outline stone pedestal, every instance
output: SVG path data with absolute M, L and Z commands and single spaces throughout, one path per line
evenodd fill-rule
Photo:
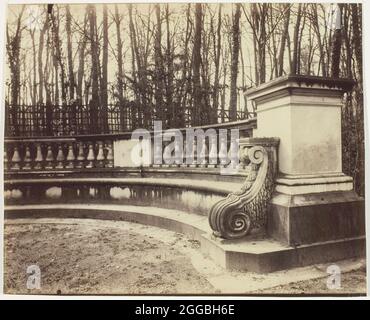
M 362 237 L 365 233 L 365 219 L 364 202 L 353 190 L 353 179 L 342 173 L 341 112 L 343 94 L 352 88 L 354 81 L 346 79 L 336 79 L 307 76 L 285 76 L 248 91 L 247 97 L 250 102 L 255 104 L 257 112 L 257 129 L 253 132 L 253 137 L 280 137 L 278 164 L 279 171 L 274 194 L 270 202 L 267 230 L 270 236 L 289 245 L 296 246 L 327 241 Z

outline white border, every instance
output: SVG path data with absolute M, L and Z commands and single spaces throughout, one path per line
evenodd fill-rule
M 335 300 L 370 300 L 368 290 L 366 297 L 275 297 L 214 296 L 71 296 L 37 295 L 11 295 L 3 293 L 3 265 L 4 261 L 3 252 L 3 230 L 4 215 L 3 188 L 0 188 L 1 209 L 0 222 L 2 229 L 0 236 L 0 286 L 0 299 L 9 300 L 42 300 L 46 299 L 55 300 L 94 300 L 98 299 L 103 300 L 173 300 L 228 300 L 232 301 L 239 300 L 259 300 L 263 299 L 270 300 L 319 300 L 329 298 Z M 117 0 L 113 1 L 93 0 L 53 0 L 52 3 L 135 3 L 184 3 L 189 2 L 232 3 L 241 2 L 245 3 L 252 2 L 288 2 L 297 3 L 301 2 L 312 3 L 363 3 L 363 37 L 362 41 L 363 47 L 363 79 L 364 97 L 365 153 L 365 160 L 368 154 L 369 130 L 370 112 L 367 111 L 369 94 L 367 93 L 370 89 L 367 77 L 370 71 L 370 64 L 365 57 L 370 57 L 370 22 L 364 17 L 369 16 L 370 10 L 370 6 L 368 2 L 363 1 L 349 0 L 345 1 L 315 0 L 304 1 L 300 0 L 292 1 L 288 0 L 270 1 L 263 0 L 261 1 L 239 1 L 225 0 L 179 1 L 153 0 L 127 1 Z M 0 20 L 2 24 L 0 28 L 0 56 L 4 57 L 0 64 L 0 99 L 2 109 L 4 109 L 4 80 L 5 48 L 6 38 L 5 33 L 7 4 L 31 4 L 50 3 L 50 0 L 6 0 L 0 2 Z M 370 161 L 365 161 L 365 189 L 365 193 L 370 183 Z M 365 197 L 366 215 L 366 235 L 370 229 L 369 206 L 369 197 Z M 3 143 L 4 135 L 4 113 L 1 109 L 0 114 L 0 139 Z M 3 185 L 3 161 L 0 161 L 0 181 Z M 369 266 L 370 250 L 369 245 L 367 245 L 367 266 Z M 370 288 L 370 277 L 367 275 L 367 289 Z M 0 159 L 3 159 L 3 146 L 0 149 Z

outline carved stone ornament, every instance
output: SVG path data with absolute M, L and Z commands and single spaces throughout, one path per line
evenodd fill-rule
M 277 138 L 247 138 L 240 140 L 239 144 L 240 152 L 240 166 L 244 168 L 245 173 L 247 174 L 246 179 L 239 191 L 231 193 L 225 198 L 220 200 L 214 204 L 209 213 L 209 223 L 215 236 L 227 239 L 233 239 L 245 237 L 252 229 L 265 226 L 267 218 L 267 205 L 274 188 L 274 183 L 277 164 L 277 158 L 276 154 L 279 141 Z

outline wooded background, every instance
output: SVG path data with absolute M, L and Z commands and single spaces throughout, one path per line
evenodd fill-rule
M 116 106 L 121 118 L 121 132 L 138 127 L 150 128 L 154 120 L 163 120 L 163 128 L 193 126 L 241 119 L 253 115 L 253 108 L 242 94 L 249 88 L 286 74 L 301 74 L 353 78 L 357 83 L 351 93 L 347 94 L 343 108 L 343 164 L 345 173 L 354 177 L 357 192 L 364 195 L 364 145 L 362 59 L 362 4 L 287 4 L 281 3 L 225 4 L 173 4 L 168 4 L 44 5 L 9 5 L 6 33 L 7 38 L 6 103 L 11 135 L 20 135 L 20 113 L 26 108 L 52 122 L 51 109 L 68 110 L 68 117 L 72 119 L 77 106 L 84 106 L 89 115 L 88 127 L 99 133 L 110 132 L 109 107 Z M 39 125 L 36 118 L 30 120 L 33 126 Z

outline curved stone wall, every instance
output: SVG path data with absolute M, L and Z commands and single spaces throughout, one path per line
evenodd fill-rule
M 175 180 L 167 179 L 162 183 L 157 179 L 112 179 L 44 179 L 21 181 L 14 181 L 5 183 L 4 197 L 6 205 L 52 204 L 57 204 L 86 203 L 93 204 L 132 205 L 153 207 L 178 210 L 206 216 L 213 204 L 223 198 L 228 192 L 221 188 L 217 190 L 217 183 L 213 182 L 215 185 L 207 187 L 207 183 L 200 184 L 194 182 L 191 186 L 191 180 L 179 179 Z

